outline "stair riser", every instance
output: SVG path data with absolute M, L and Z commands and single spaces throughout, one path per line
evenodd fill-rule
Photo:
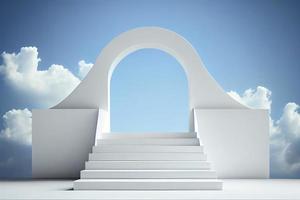
M 150 146 L 138 145 L 102 145 L 100 146 L 94 146 L 93 149 L 93 153 L 106 152 L 128 152 L 145 153 L 149 152 L 149 153 L 153 152 L 153 153 L 157 152 L 166 153 L 168 152 L 173 153 L 180 153 L 180 152 L 184 153 L 203 152 L 203 147 L 201 146 L 157 146 L 159 145 L 154 146 L 148 145 Z
M 89 170 L 96 169 L 100 169 L 98 170 L 105 169 L 125 169 L 123 170 L 128 169 L 128 170 L 133 169 L 150 169 L 148 170 L 155 169 L 196 169 L 200 170 L 205 169 L 210 169 L 210 163 L 203 161 L 194 161 L 196 162 L 190 161 L 174 161 L 176 162 L 170 161 L 146 161 L 142 162 L 138 161 L 88 161 L 90 162 L 86 162 L 85 169 Z
M 178 182 L 168 182 L 170 181 L 162 182 L 150 182 L 146 181 L 142 182 L 128 182 L 124 181 L 120 182 L 109 182 L 101 181 L 101 180 L 98 182 L 83 182 L 85 181 L 79 182 L 74 181 L 74 190 L 218 190 L 222 189 L 222 183 L 218 181 L 212 182 L 190 182 L 186 181 Z
M 153 139 L 149 138 L 151 139 L 106 139 L 98 140 L 98 145 L 114 144 L 123 145 L 172 145 L 185 146 L 196 145 L 200 145 L 199 140 L 197 139 L 185 139 L 187 138 L 181 139 Z
M 101 135 L 100 134 L 100 139 L 117 139 L 136 138 L 196 138 L 198 134 L 194 133 L 145 133 L 147 134 L 143 133 L 139 134 L 140 133 L 105 133 Z
M 166 160 L 186 160 L 205 161 L 206 159 L 206 155 L 201 153 L 95 153 L 89 155 L 89 160 L 93 161 L 100 160 L 98 161 L 105 160 L 133 160 L 131 161 L 138 160 Z
M 110 170 L 109 172 L 105 171 L 102 172 L 98 171 L 92 171 L 94 170 L 87 171 L 83 170 L 85 171 L 81 171 L 81 179 L 123 179 L 121 178 L 130 179 L 147 179 L 145 178 L 152 179 L 169 179 L 200 179 L 217 178 L 216 172 L 212 171 L 188 171 L 190 170 L 182 171 L 176 171 L 172 172 L 168 171 L 163 171 L 163 170 L 155 172 L 151 171 L 146 172 L 136 171 L 116 171 Z

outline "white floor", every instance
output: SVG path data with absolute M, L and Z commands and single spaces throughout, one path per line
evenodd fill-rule
M 185 199 L 183 200 L 192 199 L 300 199 L 300 180 L 260 179 L 262 180 L 254 179 L 226 179 L 224 180 L 223 190 L 219 191 L 73 191 L 73 182 L 70 180 L 40 180 L 18 181 L 0 181 L 0 199 Z

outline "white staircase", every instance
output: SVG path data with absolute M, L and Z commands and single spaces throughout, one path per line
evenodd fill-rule
M 104 133 L 93 148 L 92 152 L 89 156 L 89 161 L 86 162 L 85 169 L 81 171 L 80 178 L 74 182 L 74 190 L 205 190 L 217 190 L 222 189 L 222 181 L 218 180 L 216 172 L 212 170 L 197 136 L 197 133 L 146 133 L 142 134 L 134 133 Z

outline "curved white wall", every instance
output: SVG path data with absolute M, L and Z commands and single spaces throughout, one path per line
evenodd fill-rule
M 102 51 L 95 62 L 94 66 L 85 78 L 75 90 L 64 100 L 53 108 L 57 109 L 74 108 L 98 108 L 107 111 L 109 119 L 110 113 L 110 82 L 111 76 L 115 68 L 122 59 L 131 53 L 140 49 L 149 48 L 159 49 L 168 53 L 174 57 L 183 67 L 187 77 L 189 89 L 190 127 L 191 131 L 193 128 L 193 121 L 192 108 L 233 108 L 244 109 L 248 108 L 236 101 L 226 94 L 208 72 L 205 68 L 199 56 L 196 51 L 189 42 L 175 32 L 165 29 L 157 27 L 144 27 L 131 30 L 120 35 L 111 41 Z

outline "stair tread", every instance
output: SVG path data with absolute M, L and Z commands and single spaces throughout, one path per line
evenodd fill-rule
M 210 169 L 210 163 L 206 161 L 172 161 L 174 160 L 168 161 L 161 160 L 159 161 L 155 160 L 155 161 L 150 160 L 144 161 L 118 161 L 112 160 L 114 161 L 87 161 L 85 164 L 85 168 L 88 169 Z
M 120 141 L 118 140 L 123 141 L 138 141 L 142 140 L 149 141 L 169 141 L 173 140 L 182 141 L 191 141 L 198 140 L 198 138 L 101 138 L 103 139 L 98 139 L 98 141 Z
M 197 133 L 195 132 L 165 132 L 167 133 L 158 132 L 136 133 L 132 132 L 126 133 L 113 132 L 111 133 L 104 133 L 100 135 L 101 140 L 102 139 L 109 138 L 195 138 L 197 137 Z
M 92 169 L 85 169 L 80 171 L 95 172 L 187 172 L 185 171 L 194 172 L 202 172 L 204 171 L 215 172 L 215 170 L 207 169 L 174 169 L 115 169 L 117 170 L 111 169 Z
M 89 162 L 93 162 L 97 163 L 95 162 L 101 163 L 106 162 L 110 162 L 114 163 L 112 162 L 119 163 L 117 162 L 132 163 L 138 163 L 136 162 L 145 163 L 164 163 L 162 162 L 171 163 L 180 163 L 178 162 L 185 163 L 191 162 L 198 163 L 208 163 L 207 161 L 195 160 L 182 161 L 178 160 L 180 161 L 174 160 L 144 160 L 146 161 L 138 160 L 105 160 L 101 161 L 86 161 L 86 163 Z
M 204 153 L 202 152 L 93 152 L 95 153 L 90 153 L 91 156 L 91 154 L 102 155 L 100 154 L 105 155 L 204 155 Z
M 93 153 L 104 152 L 110 153 L 111 152 L 122 152 L 127 153 L 125 152 L 142 153 L 160 153 L 158 152 L 165 153 L 171 153 L 175 152 L 182 153 L 203 152 L 203 146 L 199 145 L 195 146 L 183 146 L 185 145 L 179 146 L 174 145 L 170 146 L 149 145 L 132 145 L 112 144 L 110 145 L 102 144 L 93 147 Z
M 200 144 L 199 139 L 197 138 L 121 138 L 123 139 L 117 138 L 119 139 L 98 139 L 97 142 L 98 145 L 109 144 L 116 144 L 121 145 L 119 144 L 126 145 L 159 145 L 170 146 L 174 145 L 178 146 L 182 145 L 187 146 L 191 145 L 192 146 L 199 146 Z
M 195 178 L 204 179 L 213 178 L 217 178 L 217 173 L 213 170 L 81 170 L 80 175 L 81 179 L 114 179 L 123 178 L 127 179 L 131 178 L 136 179 L 136 178 L 141 179 L 152 179 L 159 178 L 182 179 Z
M 126 153 L 103 153 L 99 152 L 101 153 L 93 153 L 89 154 L 89 160 L 140 160 L 144 161 L 149 160 L 197 160 L 206 160 L 206 154 L 202 153 L 132 153 L 134 152 Z
M 218 190 L 222 189 L 223 182 L 217 179 L 81 179 L 73 182 L 74 190 Z
M 173 179 L 165 178 L 145 179 L 125 179 L 121 178 L 123 179 L 79 179 L 74 182 L 222 182 L 222 180 L 214 178 L 208 179 Z
M 140 135 L 147 134 L 196 134 L 196 132 L 104 132 L 100 134 L 142 134 Z

